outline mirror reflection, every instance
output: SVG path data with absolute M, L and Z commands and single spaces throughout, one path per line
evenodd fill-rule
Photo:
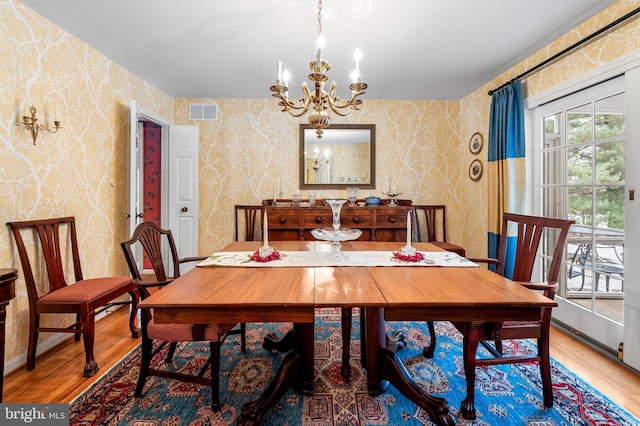
M 307 124 L 301 124 L 299 129 L 300 143 L 300 189 L 327 188 L 343 188 L 347 187 L 374 188 L 375 176 L 375 125 L 371 124 L 364 125 L 354 124 L 333 125 L 324 131 L 322 138 L 318 139 L 315 131 Z

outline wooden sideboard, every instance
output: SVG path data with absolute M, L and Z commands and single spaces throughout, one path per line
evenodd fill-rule
M 4 380 L 5 340 L 5 330 L 6 308 L 9 303 L 9 301 L 15 297 L 15 282 L 17 278 L 18 270 L 10 268 L 9 269 L 3 268 L 0 271 L 0 403 L 2 403 L 2 396 Z
M 402 205 L 391 207 L 386 205 L 376 206 L 351 206 L 347 204 L 341 208 L 341 227 L 361 229 L 362 234 L 358 240 L 383 241 L 406 241 L 407 213 L 413 209 L 410 205 Z M 310 207 L 292 206 L 278 206 L 268 205 L 262 207 L 268 214 L 269 240 L 315 240 L 311 233 L 312 229 L 319 228 L 332 227 L 333 222 L 331 207 L 318 204 Z

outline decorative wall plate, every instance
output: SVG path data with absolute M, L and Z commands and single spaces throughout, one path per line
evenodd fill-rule
M 483 171 L 483 165 L 481 161 L 477 159 L 473 160 L 470 166 L 469 171 L 469 176 L 473 181 L 477 181 L 481 178 Z
M 469 149 L 471 153 L 475 155 L 479 153 L 482 149 L 483 145 L 483 139 L 482 135 L 478 132 L 477 132 L 472 135 L 472 136 L 469 143 Z

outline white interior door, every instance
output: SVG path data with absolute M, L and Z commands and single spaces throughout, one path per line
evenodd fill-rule
M 129 130 L 130 128 L 129 143 L 128 174 L 129 190 L 129 203 L 127 211 L 127 215 L 129 227 L 128 235 L 132 234 L 141 217 L 142 207 L 142 161 L 138 135 L 138 115 L 136 101 L 131 99 L 129 107 Z
M 152 122 L 161 127 L 162 172 L 161 177 L 162 204 L 161 209 L 161 227 L 171 229 L 181 257 L 197 256 L 198 208 L 198 164 L 199 134 L 197 126 L 172 126 L 172 122 L 137 105 L 135 100 L 131 100 L 129 105 L 130 115 L 129 159 L 128 164 L 129 194 L 129 204 L 127 212 L 129 223 L 129 236 L 142 220 L 144 202 L 143 153 L 142 135 L 139 131 L 139 123 L 147 121 Z
M 170 221 L 169 226 L 174 235 L 180 257 L 198 256 L 198 204 L 199 200 L 198 181 L 199 172 L 198 163 L 199 139 L 199 128 L 195 126 L 170 126 L 169 131 L 169 188 L 168 207 Z

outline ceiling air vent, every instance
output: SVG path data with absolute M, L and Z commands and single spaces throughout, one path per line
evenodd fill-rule
M 217 120 L 218 116 L 218 106 L 214 102 L 209 104 L 189 104 L 189 120 Z

